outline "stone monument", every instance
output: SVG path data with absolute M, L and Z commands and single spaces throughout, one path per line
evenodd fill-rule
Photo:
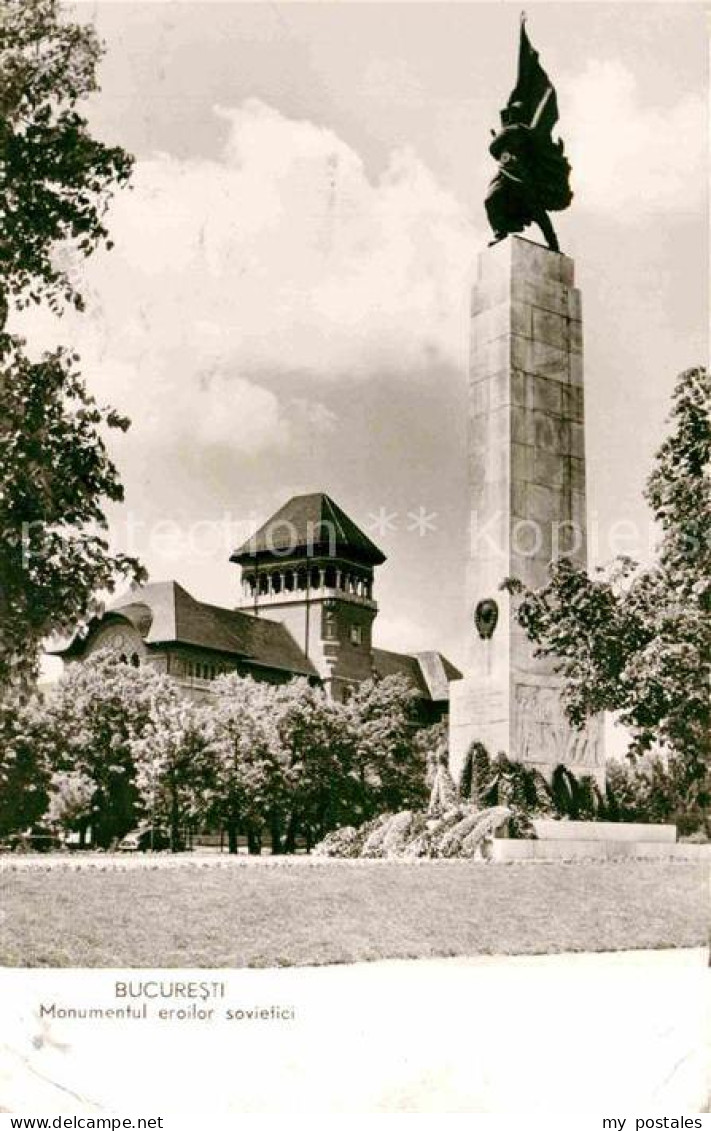
M 563 554 L 586 566 L 586 514 L 582 316 L 572 260 L 561 253 L 547 211 L 567 208 L 572 199 L 568 164 L 562 141 L 551 138 L 558 116 L 556 93 L 527 36 L 522 17 L 517 80 L 489 150 L 499 166 L 484 203 L 495 238 L 479 258 L 477 279 L 472 292 L 469 391 L 468 485 L 471 522 L 467 583 L 469 650 L 464 680 L 452 685 L 450 696 L 450 765 L 456 780 L 471 742 L 481 741 L 492 756 L 501 751 L 550 775 L 559 763 L 604 780 L 602 718 L 592 719 L 582 731 L 571 727 L 565 716 L 553 660 L 540 658 L 516 619 L 511 596 L 499 588 L 505 578 L 516 577 L 531 589 L 546 585 L 550 560 Z M 547 248 L 513 234 L 534 223 L 541 229 Z
M 450 687 L 450 761 L 456 781 L 471 741 L 482 741 L 492 755 L 499 751 L 536 766 L 548 776 L 561 762 L 577 773 L 592 773 L 601 781 L 604 775 L 602 719 L 593 719 L 583 731 L 572 728 L 565 718 L 552 661 L 534 657 L 534 647 L 516 621 L 511 596 L 498 588 L 505 577 L 516 576 L 532 588 L 546 584 L 549 560 L 563 552 L 583 566 L 586 562 L 586 517 L 582 321 L 579 291 L 574 287 L 574 263 L 569 257 L 514 236 L 485 250 L 479 257 L 478 277 L 472 292 L 469 391 L 468 485 L 471 521 L 467 576 L 468 653 L 465 678 Z

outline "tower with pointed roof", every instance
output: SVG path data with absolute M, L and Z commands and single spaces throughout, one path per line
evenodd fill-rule
M 298 643 L 334 700 L 344 700 L 350 688 L 373 676 L 372 626 L 378 607 L 373 595 L 375 567 L 386 561 L 384 554 L 326 493 L 315 493 L 293 497 L 232 554 L 230 560 L 242 566 L 242 593 L 239 610 L 283 622 Z
M 228 609 L 196 599 L 176 581 L 151 582 L 125 593 L 53 653 L 70 663 L 82 662 L 97 651 L 112 650 L 125 662 L 139 666 L 146 663 L 173 677 L 189 697 L 209 700 L 218 676 L 228 673 L 277 684 L 301 677 L 325 688 L 333 698 L 342 702 L 352 688 L 372 678 L 403 676 L 414 689 L 414 715 L 420 726 L 440 721 L 448 712 L 450 685 L 462 675 L 439 651 L 400 653 L 372 646 L 372 627 L 378 608 L 373 596 L 374 570 L 386 557 L 329 496 L 321 493 L 293 497 L 230 557 L 242 567 L 242 598 L 238 608 Z

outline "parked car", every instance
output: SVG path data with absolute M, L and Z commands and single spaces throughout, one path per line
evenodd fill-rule
M 142 825 L 131 831 L 119 842 L 118 850 L 126 852 L 137 851 L 142 852 L 151 851 L 163 851 L 170 850 L 171 846 L 170 835 L 165 829 L 156 826 Z

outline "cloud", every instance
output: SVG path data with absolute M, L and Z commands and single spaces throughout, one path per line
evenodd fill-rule
M 258 100 L 250 99 L 237 108 L 215 110 L 228 130 L 220 160 L 180 160 L 164 153 L 137 163 L 131 190 L 117 196 L 108 219 L 115 249 L 97 254 L 82 268 L 89 312 L 77 320 L 69 314 L 60 330 L 45 319 L 42 329 L 47 343 L 71 337 L 82 355 L 93 389 L 134 418 L 129 444 L 150 446 L 153 458 L 168 445 L 226 446 L 249 455 L 288 445 L 334 426 L 333 412 L 322 405 L 313 382 L 368 381 L 387 371 L 391 380 L 428 368 L 434 356 L 455 359 L 464 348 L 463 282 L 477 244 L 463 209 L 410 149 L 396 150 L 378 181 L 369 180 L 359 155 L 332 131 L 311 122 L 291 120 Z M 35 340 L 43 336 L 35 318 Z
M 568 149 L 574 173 L 575 207 L 616 216 L 628 223 L 643 221 L 674 209 L 696 210 L 702 203 L 706 189 L 707 149 L 707 112 L 704 100 L 690 93 L 672 107 L 643 106 L 634 75 L 621 62 L 591 60 L 583 72 L 566 84 L 565 136 L 570 139 Z

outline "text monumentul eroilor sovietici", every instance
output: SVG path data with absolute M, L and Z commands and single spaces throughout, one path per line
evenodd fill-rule
M 232 1021 L 291 1021 L 296 1018 L 293 1006 L 256 1004 L 250 1007 L 234 1006 L 225 1010 L 206 1003 L 219 1001 L 225 997 L 226 985 L 223 981 L 170 981 L 148 980 L 144 981 L 122 981 L 114 983 L 114 995 L 122 1004 L 109 1007 L 67 1005 L 56 1002 L 41 1002 L 38 1010 L 40 1018 L 51 1018 L 55 1020 L 140 1020 L 155 1019 L 163 1021 L 211 1021 L 221 1019 Z M 170 1006 L 153 1004 L 157 1001 L 176 1003 Z

